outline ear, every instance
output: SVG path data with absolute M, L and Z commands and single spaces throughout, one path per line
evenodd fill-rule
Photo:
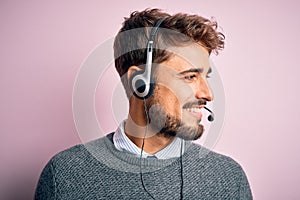
M 128 81 L 131 80 L 132 76 L 138 72 L 141 72 L 142 70 L 142 69 L 136 66 L 130 66 L 127 72 L 127 79 Z
M 132 87 L 131 83 L 133 78 L 137 73 L 142 72 L 142 71 L 139 67 L 135 66 L 130 66 L 128 70 L 126 76 L 127 74 L 127 81 L 129 88 L 128 88 L 131 92 L 130 91 L 130 99 L 132 99 L 131 97 L 134 97 L 135 95 L 135 94 Z

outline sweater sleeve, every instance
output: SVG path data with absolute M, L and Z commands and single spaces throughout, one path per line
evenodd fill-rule
M 55 178 L 54 169 L 51 160 L 47 163 L 41 174 L 36 188 L 35 195 L 35 200 L 52 200 L 56 199 L 56 189 Z
M 238 199 L 245 200 L 251 200 L 253 199 L 249 183 L 248 182 L 245 172 L 242 169 L 241 172 L 241 176 L 239 190 L 239 196 L 240 198 Z

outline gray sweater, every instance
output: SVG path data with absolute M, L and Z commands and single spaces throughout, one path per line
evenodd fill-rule
M 162 159 L 145 158 L 141 159 L 131 154 L 118 151 L 114 146 L 112 142 L 113 133 L 107 136 L 83 145 L 78 145 L 61 152 L 53 157 L 45 167 L 40 177 L 36 190 L 35 199 L 106 199 L 151 199 L 150 195 L 146 192 L 142 185 L 140 173 L 140 162 L 142 162 L 143 180 L 146 190 L 156 199 L 180 199 L 181 183 L 181 173 L 183 178 L 183 199 L 252 199 L 252 194 L 245 173 L 239 164 L 230 158 L 208 150 L 198 145 L 191 143 L 185 146 L 185 152 L 182 157 L 182 164 L 180 158 L 161 160 Z M 181 163 L 183 167 L 181 171 Z

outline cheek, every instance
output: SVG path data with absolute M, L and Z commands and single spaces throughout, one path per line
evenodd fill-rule
M 157 86 L 163 91 L 160 93 L 164 94 L 164 98 L 174 98 L 178 105 L 183 104 L 181 103 L 186 103 L 187 100 L 191 99 L 192 96 L 194 96 L 193 88 L 192 84 L 188 83 L 182 79 L 178 78 L 177 71 L 170 70 L 169 68 L 159 68 L 161 69 L 159 74 L 156 78 L 156 81 L 155 79 Z
M 182 107 L 180 99 L 181 98 L 177 95 L 176 95 L 175 91 L 174 91 L 167 87 L 160 85 L 158 85 L 157 88 L 156 93 L 155 91 L 154 95 L 156 99 L 156 102 L 159 102 L 167 112 L 168 113 L 174 116 L 179 117 L 181 118 L 182 112 Z
M 194 91 L 190 84 L 187 83 L 182 81 L 174 81 L 169 83 L 170 86 L 169 89 L 172 93 L 172 95 L 176 97 L 177 101 L 181 106 L 181 107 L 191 99 L 194 97 Z

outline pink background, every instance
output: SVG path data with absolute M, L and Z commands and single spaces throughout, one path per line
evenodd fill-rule
M 0 2 L 0 56 L 1 60 L 0 77 L 0 135 L 0 199 L 32 199 L 34 189 L 40 173 L 45 164 L 55 153 L 80 142 L 72 117 L 72 90 L 74 81 L 81 64 L 95 46 L 116 34 L 124 17 L 132 11 L 152 7 L 158 7 L 172 13 L 179 12 L 195 13 L 209 17 L 214 16 L 222 27 L 226 36 L 226 48 L 214 61 L 222 78 L 226 96 L 226 118 L 221 138 L 214 150 L 233 157 L 241 164 L 247 173 L 255 199 L 300 199 L 300 156 L 299 135 L 300 99 L 298 81 L 300 70 L 298 61 L 300 41 L 299 3 L 295 0 L 253 1 L 211 1 L 191 0 L 181 1 L 135 0 L 119 1 L 115 0 L 105 1 L 9 1 Z M 115 123 L 107 123 L 105 129 L 110 132 L 115 129 Z M 113 79 L 117 81 L 117 74 L 112 72 Z M 102 117 L 111 115 L 105 111 Z

